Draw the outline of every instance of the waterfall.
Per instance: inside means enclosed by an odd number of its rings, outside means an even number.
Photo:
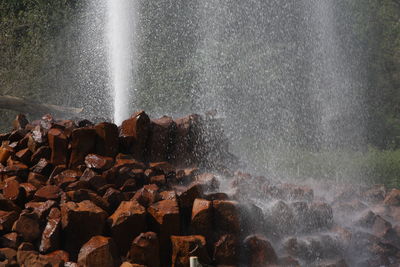
[[[108,21],[107,34],[109,54],[109,67],[114,107],[114,123],[119,124],[132,113],[132,108],[130,105],[130,99],[134,90],[133,78],[135,66],[135,48],[136,5],[134,0],[108,0]]]

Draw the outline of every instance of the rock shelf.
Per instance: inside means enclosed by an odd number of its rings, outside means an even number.
[[[398,266],[400,262],[400,189],[388,190],[381,185],[361,190],[350,187],[339,190],[331,201],[314,195],[312,186],[276,182],[234,170],[238,160],[228,151],[226,139],[213,118],[191,115],[177,119],[166,117],[152,119],[141,110],[119,126],[106,122],[94,124],[89,121],[56,120],[48,114],[38,121],[29,122],[22,114],[15,119],[12,132],[0,135],[0,266],[105,266],[188,267],[190,256],[197,256],[203,266],[235,267],[296,266]],[[220,183],[228,183],[231,192],[219,192]]]

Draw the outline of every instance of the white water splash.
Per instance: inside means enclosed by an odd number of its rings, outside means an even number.
[[[109,48],[110,72],[112,92],[114,99],[114,122],[119,125],[123,120],[129,117],[130,109],[130,99],[131,95],[134,90],[133,77],[135,66],[135,29],[136,25],[135,21],[136,13],[136,5],[134,0],[108,0],[107,4],[108,12],[108,19],[107,36]]]

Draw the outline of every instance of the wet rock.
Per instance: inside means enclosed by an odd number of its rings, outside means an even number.
[[[37,189],[35,186],[29,183],[21,183],[20,186],[23,190],[24,191],[24,195],[23,199],[26,201],[27,199],[28,201],[32,199]]]
[[[40,237],[41,234],[40,223],[39,219],[36,213],[27,211],[23,211],[20,215],[18,219],[14,224],[12,230],[16,232],[20,235],[22,236],[23,240],[28,242],[32,242],[36,240]]]
[[[160,199],[161,200],[177,200],[177,196],[175,191],[163,191],[159,193]]]
[[[400,190],[398,189],[392,189],[387,195],[385,199],[384,198],[384,202],[386,205],[399,206],[400,206]]]
[[[94,169],[99,171],[103,171],[108,169],[112,167],[114,163],[114,162],[113,158],[109,157],[102,156],[95,154],[88,154],[85,158],[85,163],[88,168]]]
[[[206,190],[213,191],[218,190],[218,189],[220,185],[218,179],[213,174],[209,173],[202,173],[204,174],[197,175],[195,178],[195,182],[196,182],[202,186],[205,192]]]
[[[49,214],[48,218],[47,223],[42,234],[39,250],[42,253],[47,253],[53,251],[54,251],[60,248],[61,236],[61,214],[60,210],[56,208],[52,208]]]
[[[35,198],[36,199],[40,201],[53,200],[58,201],[60,198],[62,191],[58,186],[52,185],[46,185],[37,190],[34,196]]]
[[[376,185],[374,186],[368,190],[362,193],[362,197],[366,200],[372,203],[377,203],[382,202],[385,198],[386,193],[386,189],[384,185]]]
[[[52,172],[54,168],[54,167],[47,159],[43,158],[39,160],[36,165],[34,165],[31,169],[32,172],[46,176],[49,176]]]
[[[40,159],[45,159],[50,161],[51,157],[51,150],[49,146],[42,146],[40,147],[34,151],[31,157],[31,161],[33,165],[34,164],[38,163]],[[29,143],[28,144],[29,146]],[[32,152],[32,149],[31,150]]]
[[[137,191],[132,199],[138,201],[142,206],[147,207],[158,201],[160,198],[158,191],[159,190],[158,186],[154,184],[149,184],[151,185],[146,185],[141,189]]]
[[[80,189],[75,191],[70,191],[66,194],[69,200],[75,202],[81,202],[86,200],[90,200],[92,202],[97,206],[107,212],[109,211],[109,204],[106,200],[89,190],[84,189]]]
[[[144,155],[146,144],[148,138],[150,125],[150,120],[147,114],[143,111],[139,111],[133,115],[130,119],[123,121],[121,126],[120,133],[120,144],[125,153],[129,153],[133,155],[135,159],[140,160],[144,160]]]
[[[176,125],[174,121],[173,121],[171,117],[164,116],[163,118],[151,120],[150,127],[148,143],[149,159],[150,162],[156,162],[165,161],[169,159],[174,144],[175,138]]]
[[[183,184],[188,184],[194,181],[195,177],[200,174],[200,172],[198,168],[183,168],[185,169],[180,169],[176,171],[176,179],[178,183]]]
[[[108,202],[110,206],[110,210],[114,211],[120,204],[124,199],[125,201],[124,195],[120,191],[112,187],[107,189],[102,198]]]
[[[22,188],[17,180],[12,178],[9,178],[4,181],[3,194],[3,196],[7,199],[11,200],[17,203],[22,201],[24,199],[25,195],[25,190]]]
[[[16,153],[15,152],[15,157],[20,161],[28,165],[30,164],[31,156],[32,156],[32,152],[27,148],[21,150]]]
[[[207,264],[211,262],[210,261],[206,248],[206,242],[204,237],[199,235],[195,235],[193,236],[171,236],[172,248],[172,267],[185,267],[189,266],[189,258],[192,256],[197,256],[200,262]]]
[[[177,194],[180,207],[185,210],[189,210],[189,212],[191,212],[193,205],[194,200],[197,198],[201,198],[204,194],[202,185],[198,183],[194,183],[188,186],[179,186],[175,187]]]
[[[33,245],[31,243],[25,242],[18,247],[17,254],[17,262],[20,266],[24,266],[26,260],[28,260],[32,258],[36,258],[38,254],[35,250]],[[29,266],[28,264],[27,266]]]
[[[275,229],[276,233],[280,235],[292,234],[295,231],[296,227],[296,223],[294,214],[292,209],[283,201],[278,201],[271,207],[269,216],[270,226],[271,228]]]
[[[82,266],[93,267],[97,266],[108,267],[114,267],[120,265],[120,260],[117,251],[117,249],[112,239],[107,237],[101,236],[94,236],[87,242],[83,245],[79,252],[78,259],[78,264]]]
[[[346,267],[348,266],[345,261],[344,259],[337,259],[335,260],[325,260],[316,264],[315,266],[318,267]]]
[[[95,126],[95,130],[97,135],[96,144],[96,153],[103,156],[110,157],[115,157],[118,152],[119,142],[118,137],[119,133],[118,132],[118,128],[115,124],[106,122],[101,122],[103,123],[100,123]]]
[[[195,199],[193,206],[191,218],[191,232],[195,234],[199,234],[205,236],[209,241],[209,236],[212,231],[213,227],[213,215],[212,202],[204,199]]]
[[[71,140],[71,154],[69,162],[69,167],[73,169],[78,167],[79,165],[84,164],[86,156],[91,153],[94,153],[96,149],[96,136],[97,136],[95,128],[89,128],[85,127],[83,128],[79,128],[72,131]]]
[[[61,129],[54,128],[49,130],[48,135],[49,146],[51,150],[51,155],[50,160],[52,164],[56,165],[67,164],[68,152],[68,141],[67,137]]]
[[[236,236],[231,234],[225,234],[227,235],[222,235],[214,245],[213,256],[213,260],[214,260],[216,264],[223,265],[233,265],[238,263],[239,257],[239,245],[238,240]]]
[[[286,239],[283,245],[286,252],[290,255],[294,257],[299,258],[305,261],[309,264],[312,262],[317,261],[321,259],[330,259],[339,257],[342,255],[343,249],[340,242],[336,239],[328,235],[320,235],[318,236],[311,236],[303,238],[304,239],[294,237]]]
[[[16,266],[17,264],[17,252],[15,249],[7,248],[0,248],[0,265],[3,266]]]
[[[165,175],[158,175],[154,176],[150,178],[150,182],[151,184],[155,184],[160,187],[163,187],[167,185],[167,181],[166,180]]]
[[[132,262],[138,264],[142,264],[148,267],[160,267],[159,251],[160,251],[159,241],[156,233],[152,232],[148,232],[146,233],[142,233],[136,237],[131,246],[128,255],[128,259]]]
[[[0,247],[6,248],[4,247],[15,249],[17,249],[21,242],[21,239],[16,232],[9,232],[11,233],[4,234],[4,235],[0,237]],[[12,228],[8,229],[11,230],[11,229]]]
[[[24,180],[27,178],[29,171],[28,166],[22,163],[18,162],[12,162],[7,165],[2,172],[8,177],[16,176],[22,180],[26,181]]]
[[[52,208],[53,208],[57,206],[57,202],[52,200],[48,200],[44,202],[29,202],[25,204],[25,208],[31,211],[37,215],[40,221],[44,221],[49,214]]]
[[[65,170],[64,170],[58,174],[48,180],[48,183],[54,185],[56,185],[63,189],[64,189],[70,184],[75,182],[81,177],[82,173],[82,172],[78,170],[74,170],[69,169]]]
[[[18,218],[19,216],[19,212],[15,211],[8,211],[0,210],[0,231],[9,232],[10,232],[14,223]]]
[[[126,254],[134,238],[146,230],[146,211],[144,207],[140,205],[137,201],[132,200],[130,201],[123,201],[119,206],[115,212],[108,218],[108,223],[111,230],[111,235],[117,246],[121,254],[124,255]]]
[[[194,114],[181,118],[175,119],[176,129],[176,143],[171,157],[173,162],[184,166],[188,166],[196,162],[196,158],[194,154],[194,149],[197,139],[196,125],[199,120],[199,115]]]
[[[84,172],[80,178],[80,182],[81,181],[87,182],[94,190],[97,190],[107,184],[107,181],[105,177],[98,174],[94,171],[88,168],[87,168]]]
[[[286,266],[295,267],[299,267],[301,266],[299,262],[297,260],[290,256],[284,256],[286,257],[279,258],[278,262],[278,266],[282,266],[282,267]]]
[[[241,231],[241,227],[239,207],[238,202],[234,201],[226,200],[214,200],[212,203],[214,210],[214,224],[216,228],[222,231],[229,233],[238,233]]]
[[[161,265],[166,267],[170,261],[171,246],[170,239],[171,235],[178,235],[180,232],[180,216],[178,204],[175,200],[163,200],[151,205],[147,210],[150,218],[150,229],[154,229],[159,235],[160,247],[161,248],[160,255],[161,261],[166,264]]]
[[[14,131],[15,130],[25,129],[25,126],[29,123],[25,115],[21,114],[18,114],[12,123]]]
[[[329,228],[332,226],[333,220],[333,212],[331,207],[329,204],[322,202],[314,202],[310,204],[309,209],[309,220],[308,224],[311,229],[320,229]]]
[[[176,175],[176,171],[175,167],[168,162],[164,161],[162,162],[153,162],[149,163],[149,167],[153,170],[155,171],[155,173],[154,175],[160,174],[164,174],[165,175],[167,179],[174,179]]]
[[[16,130],[12,132],[11,131],[10,137],[9,135],[8,139],[11,143],[21,141],[19,140],[23,139],[28,132],[27,130],[23,129],[18,129],[20,130]]]
[[[75,258],[81,246],[91,238],[91,237],[102,234],[104,230],[106,218],[108,217],[106,212],[91,202],[91,201],[86,200],[79,203],[69,202],[61,205],[62,231],[63,229],[64,247],[73,260]]]
[[[31,172],[30,172],[27,179],[28,183],[32,184],[33,185],[37,188],[40,188],[46,185],[48,178],[45,176],[37,173]]]
[[[5,165],[7,161],[7,160],[13,153],[13,149],[7,146],[4,146],[0,147],[0,164],[1,164]]]
[[[243,245],[246,251],[246,261],[249,267],[260,267],[267,266],[270,264],[276,264],[278,259],[274,249],[268,240],[264,236],[258,235],[253,235],[246,237],[244,241],[243,240]]]

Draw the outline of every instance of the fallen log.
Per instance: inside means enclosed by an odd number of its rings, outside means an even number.
[[[73,117],[79,115],[83,110],[83,108],[68,107],[49,104],[43,104],[30,101],[22,98],[6,95],[0,95],[0,109],[5,109],[17,111],[21,113],[28,114],[34,116],[41,116],[45,114],[51,114],[58,118],[62,118]]]

